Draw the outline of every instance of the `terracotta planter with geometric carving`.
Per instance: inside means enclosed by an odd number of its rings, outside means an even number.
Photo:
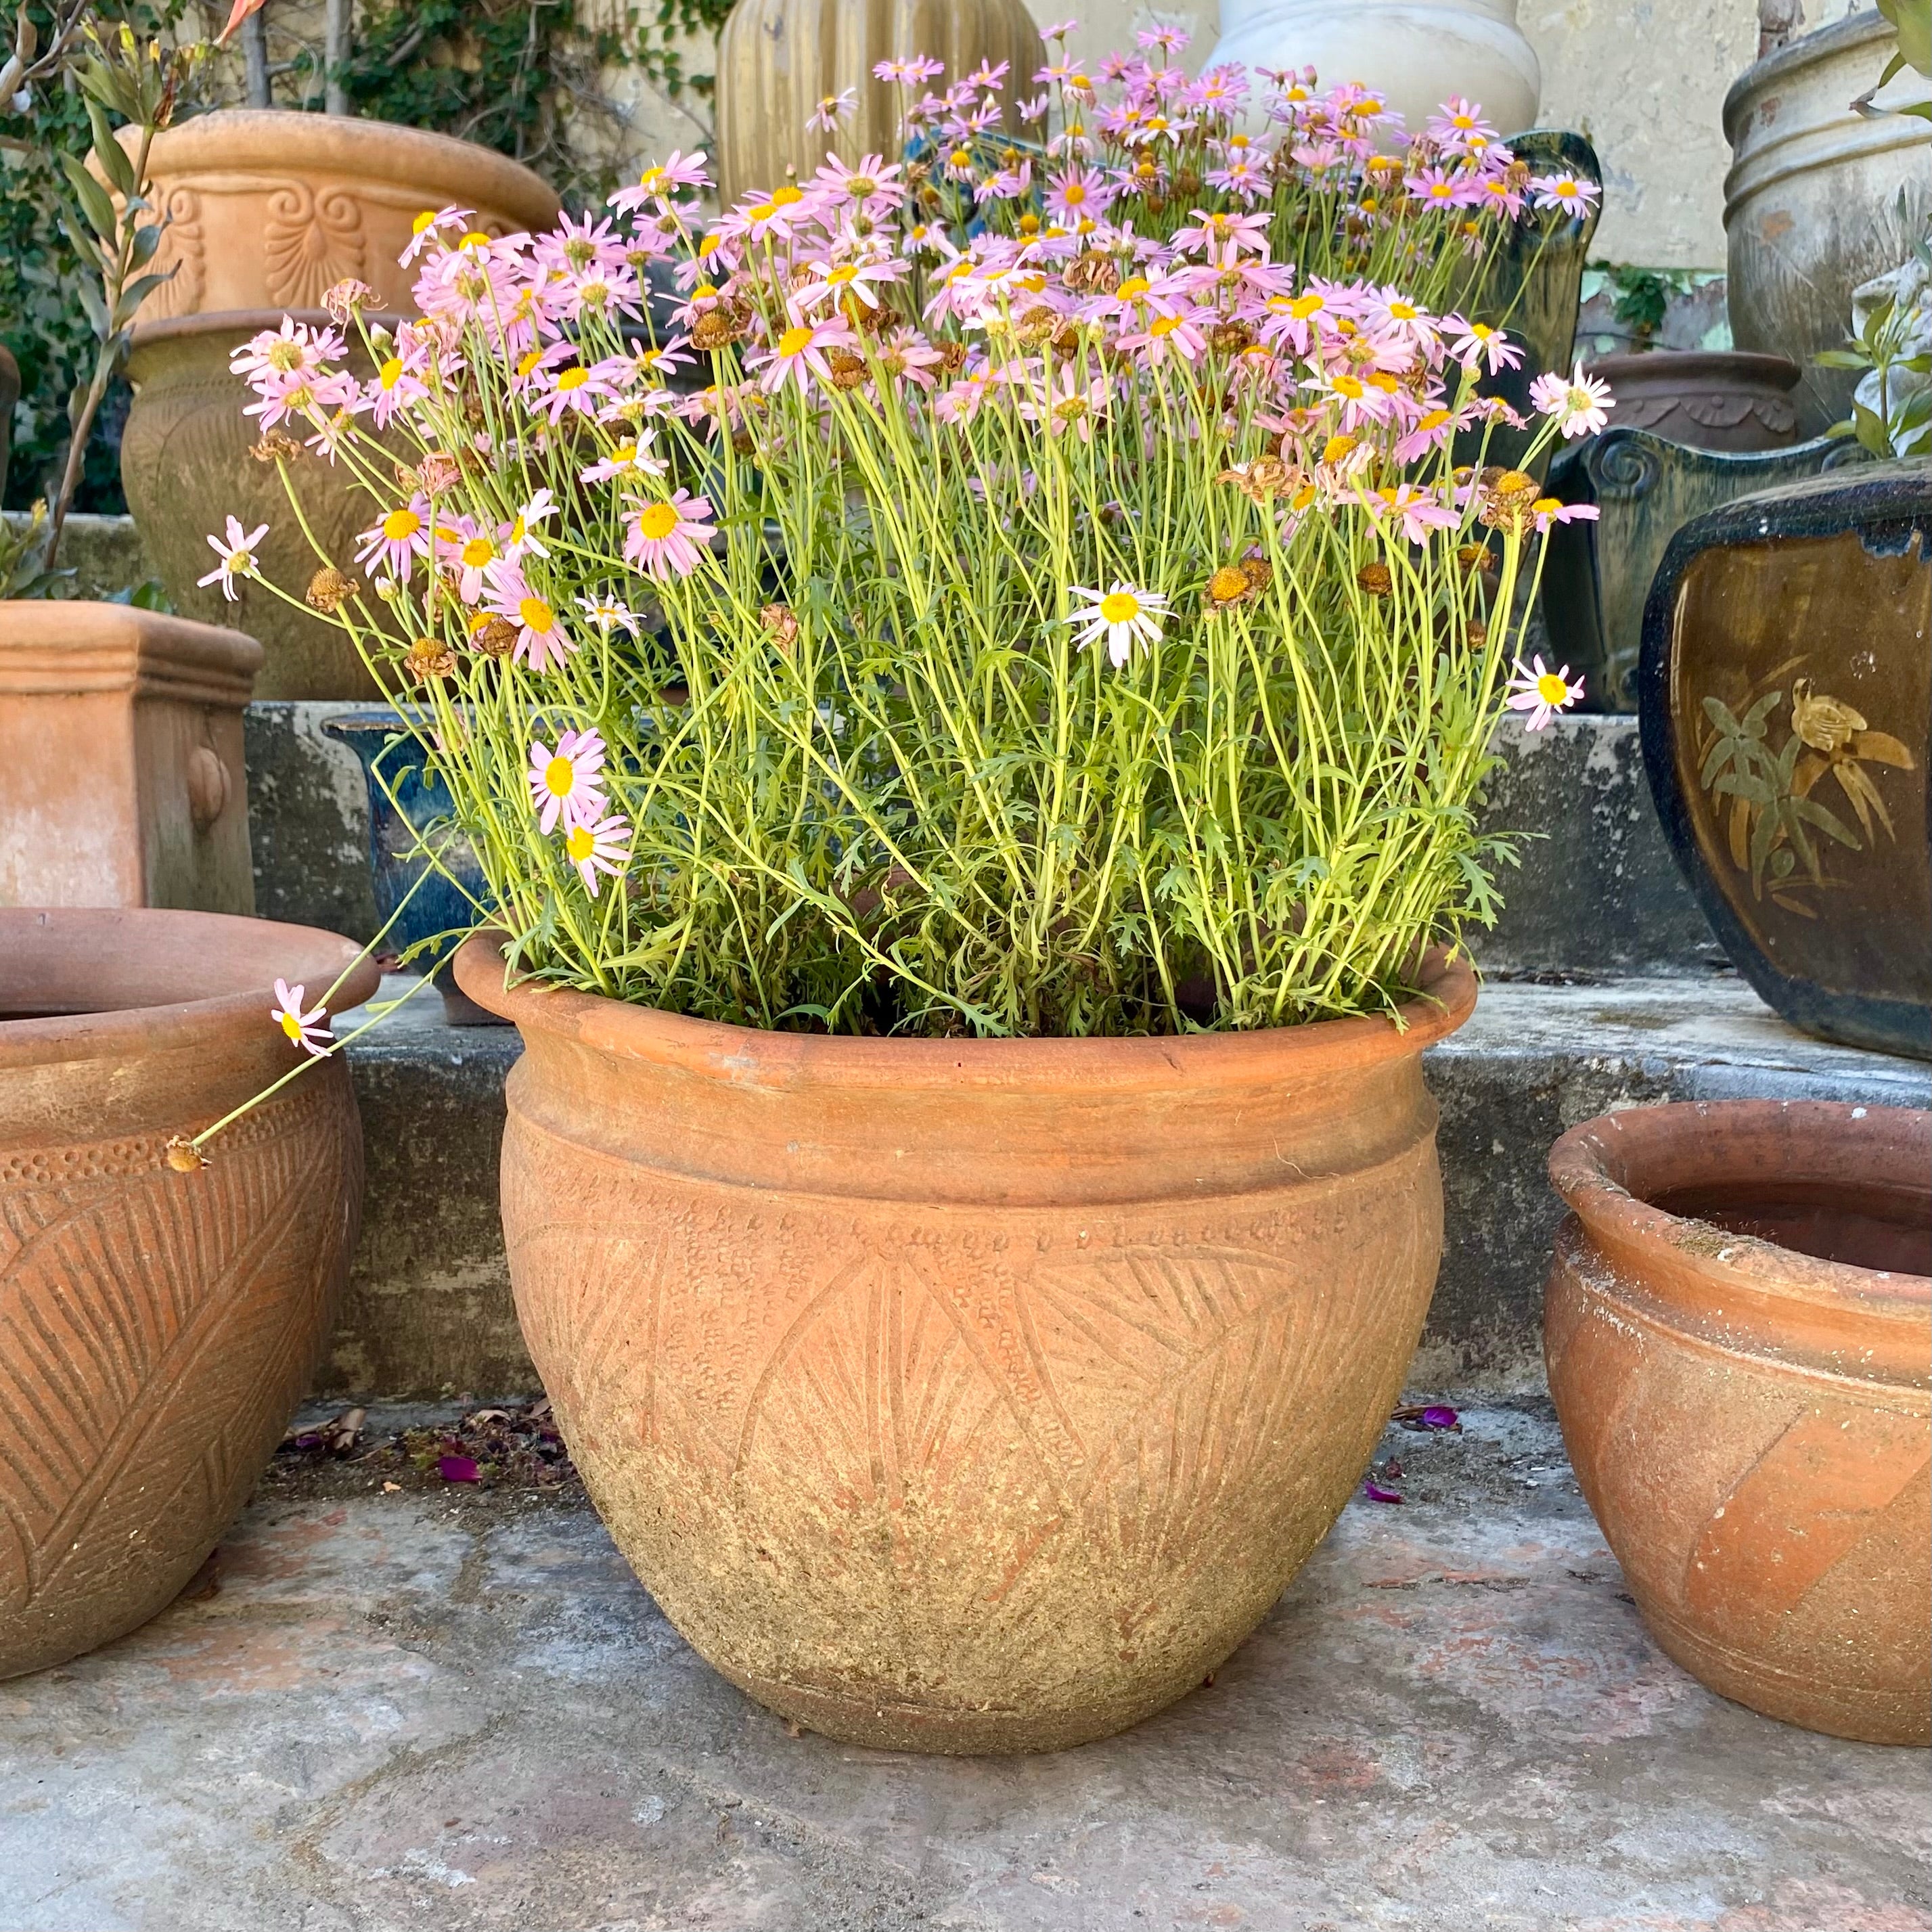
[[[1379,1017],[1184,1038],[897,1040],[751,1030],[527,982],[507,991],[500,942],[476,938],[457,956],[463,990],[520,1027],[526,1051],[510,1075],[501,1197],[512,1282],[524,1336],[592,1497],[619,1546],[676,1626],[722,1673],[772,1708],[826,1735],[890,1748],[965,1754],[1054,1750],[1120,1731],[1196,1688],[1250,1634],[1336,1517],[1377,1443],[1419,1336],[1440,1261],[1443,1200],[1422,1052],[1466,1018],[1476,993],[1468,966],[1437,964],[1403,1031]]]
[[[120,1636],[162,1610],[196,1572],[242,1504],[310,1381],[346,1279],[357,1232],[362,1180],[361,1130],[346,1065],[338,1058],[316,1066],[219,1138],[210,1166],[182,1174],[165,1157],[170,1136],[195,1135],[289,1070],[298,1053],[268,1016],[278,977],[304,986],[311,1002],[356,960],[354,944],[328,933],[251,920],[165,910],[0,910],[0,1678],[55,1664]],[[333,1004],[344,1010],[373,994],[380,976],[363,962]]]
[[[1664,1650],[1712,1689],[1768,1715],[1834,1736],[1892,1744],[1932,1742],[1932,1112],[1846,1104],[1755,1101],[1632,1108],[1582,1124],[1556,1144],[1550,1172],[1572,1213],[1559,1234],[1546,1292],[1545,1340],[1550,1381],[1576,1474],[1652,1633]]]
[[[418,213],[453,204],[473,211],[474,226],[491,236],[553,226],[562,207],[558,196],[532,171],[494,151],[448,136],[373,120],[273,110],[226,109],[187,119],[157,136],[150,150],[151,201],[167,220],[152,267],[177,272],[142,304],[143,322],[226,310],[318,308],[332,285],[352,277],[374,286],[383,305],[415,312],[408,299],[416,272],[398,266]]]

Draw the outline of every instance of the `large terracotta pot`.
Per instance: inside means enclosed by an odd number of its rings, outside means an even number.
[[[143,320],[243,310],[316,308],[334,284],[352,277],[373,286],[387,305],[416,313],[408,298],[416,272],[398,265],[418,213],[453,203],[474,211],[476,226],[493,235],[553,226],[562,208],[558,195],[530,170],[489,148],[444,135],[377,121],[275,110],[224,109],[189,119],[158,136],[150,151],[152,201],[168,220],[153,267],[178,271],[142,304]]]
[[[1664,1649],[1711,1688],[1770,1716],[1840,1736],[1894,1744],[1932,1742],[1932,1113],[1873,1106],[1757,1101],[1630,1109],[1583,1124],[1558,1141],[1550,1160],[1552,1180],[1573,1211],[1559,1234],[1545,1304],[1549,1379],[1576,1474],[1651,1631]]]
[[[232,513],[250,530],[266,523],[269,533],[256,552],[264,577],[298,598],[318,568],[316,556],[289,502],[278,468],[250,454],[260,436],[257,420],[243,413],[254,393],[229,368],[230,351],[258,330],[277,326],[285,311],[255,309],[139,325],[134,331],[127,370],[135,391],[121,443],[122,488],[146,548],[176,610],[208,623],[246,626],[267,653],[255,690],[258,699],[368,700],[383,696],[344,630],[289,603],[263,584],[238,583],[236,602],[199,582],[215,561],[206,540]],[[309,528],[339,568],[360,577],[354,558],[357,534],[376,521],[382,509],[355,482],[348,466],[306,452],[289,463]],[[359,340],[353,340],[348,367],[365,380],[373,372]],[[296,320],[325,323],[324,310],[298,311]],[[393,442],[399,458],[408,452],[399,432]]]
[[[1740,498],[1687,523],[1665,550],[1645,610],[1638,687],[1642,747],[1652,795],[1675,855],[1726,953],[1765,1000],[1794,1024],[1851,1045],[1932,1058],[1932,460],[1868,464]]]
[[[1315,66],[1321,88],[1357,80],[1378,89],[1412,133],[1418,133],[1448,98],[1457,95],[1479,102],[1491,124],[1508,135],[1534,125],[1542,78],[1538,56],[1517,25],[1518,0],[1222,0],[1220,38],[1204,65],[1239,62],[1250,70]]]
[[[122,1635],[163,1609],[199,1568],[247,1497],[317,1363],[353,1252],[363,1176],[360,1129],[346,1066],[338,1058],[314,1067],[215,1142],[211,1166],[182,1174],[165,1159],[170,1137],[196,1134],[290,1070],[297,1052],[268,1017],[276,978],[302,982],[312,1000],[355,961],[356,947],[332,934],[249,920],[166,911],[0,910],[0,1678],[54,1664]],[[380,976],[367,962],[356,966],[337,1004],[352,1006],[374,993]]]
[[[1819,351],[1843,345],[1856,286],[1904,260],[1932,212],[1932,125],[1910,114],[1860,116],[1849,104],[1874,86],[1898,46],[1897,32],[1880,13],[1867,8],[1793,41],[1748,69],[1729,90],[1722,115],[1734,160],[1725,181],[1728,308],[1737,348],[1784,355],[1806,364]],[[1796,394],[1801,435],[1817,435],[1847,414],[1856,375],[1810,367]],[[1907,69],[1880,98],[1892,106],[1932,98],[1932,86]]]
[[[831,148],[855,164],[867,152],[896,159],[901,146],[893,86],[874,77],[877,62],[921,52],[945,62],[946,86],[988,63],[1009,62],[1008,100],[1018,99],[1045,56],[1024,0],[738,0],[719,36],[717,66],[718,160],[722,198],[727,205],[749,190],[782,186],[789,170],[808,181]],[[806,124],[824,98],[855,91],[857,111],[830,135]]]
[[[530,983],[506,991],[500,940],[478,938],[457,956],[463,989],[521,1028],[526,1050],[510,1077],[502,1207],[519,1320],[594,1500],[625,1554],[681,1632],[734,1683],[814,1730],[870,1744],[956,1754],[1052,1750],[1114,1733],[1182,1696],[1242,1642],[1334,1521],[1371,1455],[1418,1337],[1441,1255],[1442,1196],[1421,1052],[1468,1017],[1476,990],[1467,965],[1438,965],[1404,1032],[1379,1018],[1193,1039],[973,1042],[864,1040],[740,1030]]]
[[[244,716],[263,656],[260,644],[244,634],[124,604],[0,600],[0,906],[158,907],[248,914],[255,910],[244,742]]]

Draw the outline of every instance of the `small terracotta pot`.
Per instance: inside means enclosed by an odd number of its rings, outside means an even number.
[[[248,914],[255,908],[244,754],[244,715],[262,657],[260,645],[241,633],[112,603],[0,600],[0,905],[165,907]]]
[[[143,322],[233,310],[318,308],[332,285],[351,278],[374,286],[384,304],[416,313],[409,299],[417,271],[398,266],[418,213],[454,203],[473,212],[473,226],[492,236],[554,226],[562,208],[557,194],[530,170],[493,150],[448,136],[374,120],[274,110],[226,109],[190,118],[158,135],[150,149],[151,200],[168,220],[152,267],[177,272],[142,304]]]
[[[1616,424],[1649,430],[1668,440],[1694,448],[1731,452],[1764,451],[1788,446],[1796,440],[1798,416],[1792,394],[1804,374],[1798,364],[1780,356],[1745,352],[1660,350],[1601,357],[1589,365],[1588,374],[1610,383],[1616,403]]]
[[[526,1050],[510,1076],[502,1198],[512,1282],[525,1337],[601,1514],[648,1588],[700,1654],[753,1696],[819,1732],[868,1744],[961,1754],[1058,1749],[1120,1731],[1194,1688],[1248,1635],[1335,1519],[1372,1454],[1418,1337],[1440,1260],[1442,1200],[1422,1050],[1467,1018],[1476,991],[1467,965],[1435,964],[1403,1032],[1380,1018],[1196,1038],[959,1042],[860,1040],[728,1028],[528,982],[507,991],[500,940],[475,938],[455,961],[464,990],[521,1028]]]
[[[260,309],[141,324],[134,331],[127,371],[135,392],[122,436],[120,472],[129,507],[175,609],[205,623],[245,626],[267,653],[255,693],[262,700],[371,700],[385,695],[343,629],[286,602],[266,584],[241,581],[232,602],[217,586],[199,584],[215,561],[206,538],[221,533],[231,513],[250,531],[266,523],[269,531],[256,552],[263,578],[299,598],[320,566],[302,520],[339,568],[361,578],[355,558],[356,536],[377,520],[382,508],[357,484],[348,466],[306,452],[289,460],[289,473],[302,505],[302,519],[296,517],[277,466],[253,458],[260,424],[244,412],[254,392],[229,367],[231,352],[256,332],[277,326],[284,311]],[[373,368],[353,334],[347,368],[365,381]],[[327,323],[326,312],[316,309],[294,316],[313,326]],[[411,453],[398,434],[391,446],[398,459]]]
[[[353,1253],[362,1183],[362,1135],[346,1064],[338,1058],[315,1066],[217,1140],[208,1168],[183,1174],[166,1165],[169,1137],[197,1133],[290,1070],[298,1053],[268,1016],[276,977],[304,985],[311,1000],[356,960],[353,943],[328,933],[250,920],[176,912],[0,910],[0,1678],[59,1663],[132,1629],[164,1607],[192,1576],[246,1498],[317,1363]],[[380,976],[367,962],[356,964],[334,1005],[345,1010],[373,994]]]
[[[1712,1688],[1768,1715],[1832,1735],[1879,1743],[1926,1744],[1932,1738],[1932,1112],[1835,1104],[1764,1101],[1662,1106],[1618,1112],[1580,1125],[1556,1144],[1550,1172],[1573,1213],[1560,1232],[1546,1293],[1545,1340],[1550,1381],[1575,1472],[1651,1630],[1664,1650]]]

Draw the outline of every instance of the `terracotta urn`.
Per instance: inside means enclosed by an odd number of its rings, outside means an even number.
[[[229,368],[231,350],[259,331],[278,325],[285,310],[257,309],[141,323],[134,329],[127,371],[134,391],[120,448],[122,479],[128,506],[175,609],[203,622],[246,627],[267,653],[255,692],[261,700],[370,701],[384,696],[344,631],[258,584],[241,581],[232,602],[215,586],[200,585],[215,561],[206,538],[221,533],[232,514],[250,531],[267,524],[269,532],[256,551],[264,577],[298,598],[320,566],[302,522],[341,569],[360,577],[355,559],[356,535],[377,520],[382,508],[356,482],[347,466],[307,452],[288,460],[303,515],[293,513],[277,466],[250,454],[261,436],[256,419],[244,414],[254,393]],[[367,354],[355,340],[347,366],[364,380],[373,373]],[[294,311],[298,321],[325,324],[325,311]],[[409,452],[399,433],[393,442],[398,458]]]
[[[1738,349],[1786,355],[1808,366],[1795,396],[1801,435],[1818,435],[1849,413],[1855,374],[1819,368],[1810,358],[1844,344],[1855,289],[1905,260],[1932,213],[1932,126],[1915,113],[1859,114],[1851,104],[1871,89],[1900,47],[1897,30],[1880,11],[1867,6],[1802,35],[1748,68],[1730,89],[1723,106],[1724,128],[1734,156],[1724,184],[1727,302],[1732,333]],[[1894,110],[1932,99],[1932,83],[1906,66],[1878,94],[1879,103]]]
[[[1370,1456],[1419,1336],[1440,1261],[1443,1198],[1421,1052],[1467,1018],[1476,994],[1468,967],[1436,962],[1402,1029],[1379,1017],[1184,1040],[870,1040],[738,1029],[525,982],[508,989],[500,937],[467,941],[455,963],[464,992],[520,1026],[526,1050],[510,1076],[501,1182],[505,1232],[520,1323],[593,1498],[626,1556],[680,1630],[726,1677],[782,1714],[831,1736],[880,1747],[962,1754],[1054,1750],[1118,1732],[1192,1689],[1250,1634],[1335,1520]]]
[[[1318,87],[1324,91],[1344,82],[1360,81],[1379,91],[1412,134],[1418,134],[1448,98],[1458,96],[1478,102],[1490,124],[1507,136],[1534,126],[1542,86],[1540,62],[1517,22],[1518,0],[1222,0],[1220,38],[1203,66],[1238,62],[1250,69],[1316,68]]]
[[[177,272],[142,305],[143,322],[226,311],[318,308],[332,285],[350,278],[370,284],[386,304],[414,314],[409,298],[416,272],[398,266],[419,213],[453,204],[472,211],[475,226],[494,236],[553,226],[562,209],[559,196],[533,172],[496,152],[452,136],[374,120],[275,110],[223,109],[183,122],[156,137],[151,151],[152,200],[168,221],[152,266]]]
[[[986,64],[1009,63],[1008,94],[1017,100],[1045,58],[1033,20],[1022,0],[739,0],[719,34],[717,66],[718,161],[722,200],[727,206],[749,190],[782,186],[788,171],[807,181],[833,149],[854,163],[869,152],[897,158],[900,140],[894,88],[872,71],[880,61],[922,52],[944,62],[947,85]],[[830,135],[807,124],[824,99],[850,90],[856,93],[856,112]]]
[[[118,604],[34,601],[0,601],[0,906],[157,907],[250,914],[254,900],[244,752],[244,716],[263,656],[260,644],[242,634]]]
[[[1662,1648],[1711,1688],[1769,1716],[1835,1736],[1890,1744],[1932,1742],[1932,1112],[1822,1102],[1751,1101],[1633,1108],[1584,1123],[1556,1144],[1550,1172],[1571,1213],[1559,1234],[1545,1301],[1549,1378],[1576,1476],[1650,1630]]]
[[[1618,426],[1646,430],[1670,441],[1696,448],[1732,452],[1759,451],[1789,446],[1796,439],[1798,416],[1790,395],[1803,374],[1798,364],[1784,356],[1733,352],[1658,350],[1598,358],[1587,373],[1609,383],[1616,405],[1614,421]]]
[[[56,1664],[117,1637],[160,1611],[194,1575],[245,1500],[318,1362],[355,1246],[362,1180],[362,1135],[346,1066],[338,1058],[316,1065],[218,1138],[207,1168],[181,1173],[166,1159],[170,1138],[196,1134],[290,1070],[298,1052],[268,1016],[277,978],[302,984],[312,1001],[346,971],[339,1008],[367,999],[380,978],[351,942],[323,932],[250,920],[164,910],[0,910],[0,1678]]]

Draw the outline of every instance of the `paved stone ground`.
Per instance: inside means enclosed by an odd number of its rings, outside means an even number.
[[[376,1490],[352,1465],[267,1484],[198,1586],[144,1630],[65,1669],[0,1685],[0,1928],[11,1932],[578,1932],[760,1928],[760,1932],[1096,1932],[1239,1926],[1258,1931],[1932,1932],[1932,1784],[1924,1754],[1844,1744],[1779,1726],[1706,1694],[1649,1645],[1567,1470],[1548,1412],[1532,1405],[1469,1412],[1461,1438],[1390,1433],[1405,1504],[1355,1504],[1262,1627],[1208,1686],[1126,1737],[1052,1758],[951,1762],[864,1752],[786,1727],[719,1680],[683,1645],[632,1576],[580,1495]]]

